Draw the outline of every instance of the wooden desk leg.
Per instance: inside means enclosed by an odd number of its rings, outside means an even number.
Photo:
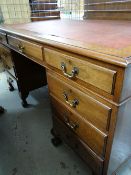
[[[29,93],[30,92],[19,92],[22,102],[21,103],[24,108],[27,108],[28,106],[28,102],[27,104],[26,98],[28,97]]]
[[[5,111],[5,110],[1,105],[0,107],[0,114],[4,113]]]
[[[11,49],[12,58],[14,66],[14,70],[17,81],[18,91],[19,89],[19,94],[21,98],[22,102],[22,106],[25,108],[28,107],[28,103],[27,103],[26,99],[28,96],[30,91],[37,89],[47,84],[46,75],[46,71],[44,67],[34,62],[28,58],[12,50]]]
[[[12,91],[14,91],[15,90],[12,84],[13,82],[14,81],[10,78],[8,78],[7,81],[9,86],[9,90]]]
[[[51,140],[52,144],[56,147],[60,145],[61,145],[62,141],[57,135],[54,131],[52,127],[51,132],[52,136],[53,134],[53,138]]]

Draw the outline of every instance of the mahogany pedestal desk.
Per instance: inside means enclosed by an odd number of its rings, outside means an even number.
[[[52,109],[53,121],[53,126],[52,133],[55,137],[51,140],[55,146],[59,145],[62,140],[72,147],[91,168],[94,175],[111,175],[118,166],[131,155],[131,69],[131,23],[127,21],[118,21],[90,20],[82,21],[60,20],[52,20],[48,21],[14,25],[4,25],[0,27],[0,40],[2,45],[10,50],[14,63],[14,67],[16,71],[16,75],[20,78],[22,72],[30,72],[29,76],[29,82],[25,81],[27,86],[33,81],[39,71],[38,69],[46,69],[46,73]],[[33,68],[30,63],[27,60],[34,62]],[[43,81],[45,78],[44,73],[42,73]],[[24,82],[26,75],[25,73],[25,78],[19,83]],[[40,64],[39,68],[35,66]],[[37,86],[32,88],[32,89],[37,88]]]

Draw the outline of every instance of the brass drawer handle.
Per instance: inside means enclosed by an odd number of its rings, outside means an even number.
[[[67,104],[68,104],[72,107],[76,108],[76,107],[79,103],[78,99],[74,99],[73,101],[69,102],[67,93],[64,92],[63,95]]]
[[[67,126],[74,131],[76,131],[76,129],[80,126],[76,123],[70,122],[68,117],[66,116],[64,116],[64,121]]]
[[[19,52],[24,53],[24,51],[25,47],[20,44],[17,45]]]
[[[71,73],[67,73],[66,70],[66,65],[63,61],[61,64],[61,67],[64,75],[69,78],[71,79],[75,77],[77,75],[78,75],[79,70],[78,69],[77,67],[73,67],[72,72]]]

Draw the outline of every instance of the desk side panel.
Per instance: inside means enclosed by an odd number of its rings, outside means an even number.
[[[120,101],[121,102],[130,97],[131,97],[131,64],[130,66],[126,68],[125,72],[124,81],[123,85],[122,92],[121,96]]]
[[[108,171],[108,175],[110,175],[126,160],[131,154],[131,100],[130,100],[119,108],[118,112],[117,121],[114,137],[114,139],[111,152],[109,166]]]

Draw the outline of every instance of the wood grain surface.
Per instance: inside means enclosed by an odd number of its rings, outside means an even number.
[[[114,79],[115,80],[116,71],[94,64],[90,63],[91,62],[81,60],[81,58],[73,57],[72,57],[67,54],[63,54],[59,52],[50,49],[46,49],[45,47],[44,51],[45,55],[45,60],[47,63],[48,64],[60,70],[61,70],[61,65],[63,62],[65,65],[65,71],[70,75],[74,67],[78,69],[78,74],[74,77],[77,78],[98,88],[103,90],[109,93],[109,94],[113,94],[114,89],[113,88],[115,83]],[[61,74],[63,74],[62,71],[61,72]]]
[[[131,25],[130,21],[122,21],[92,20],[81,21],[69,20],[64,20],[58,19],[60,20],[52,20],[41,22],[37,22],[24,24],[12,25],[5,25],[0,27],[0,29],[4,29],[5,31],[13,33],[18,34],[34,40],[39,40],[39,42],[43,42],[46,44],[54,45],[55,43],[57,47],[66,49],[69,48],[74,51],[90,56],[91,52],[94,52],[93,56],[98,59],[104,60],[105,62],[109,62],[114,64],[126,66],[131,60],[130,59],[126,60],[126,58],[131,56],[131,29],[130,31]],[[101,58],[98,55],[101,54],[107,54]]]
[[[95,99],[92,98],[86,94],[77,89],[77,87],[70,86],[70,85],[65,83],[64,80],[60,80],[60,77],[55,75],[56,74],[52,72],[48,72],[47,75],[48,81],[48,85],[51,93],[55,96],[65,104],[67,104],[68,107],[70,107],[70,105],[66,103],[66,101],[63,94],[66,93],[68,97],[69,102],[71,102],[75,99],[77,99],[79,102],[77,106],[75,108],[71,107],[72,109],[81,115],[82,115],[83,118],[91,123],[101,131],[105,132],[105,134],[107,130],[108,132],[110,120],[111,114],[111,108],[101,103]],[[57,87],[56,85],[57,83]]]

